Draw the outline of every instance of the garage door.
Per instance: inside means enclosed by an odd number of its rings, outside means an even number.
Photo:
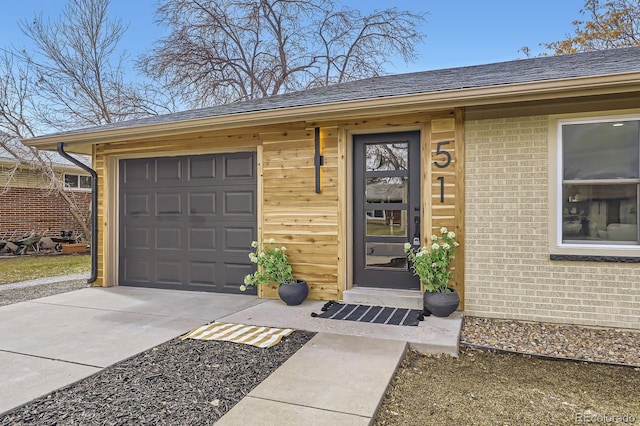
[[[123,285],[231,293],[237,293],[245,275],[255,270],[248,258],[251,241],[256,240],[256,166],[255,153],[221,154],[120,160],[119,284]]]

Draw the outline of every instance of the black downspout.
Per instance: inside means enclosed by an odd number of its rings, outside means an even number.
[[[91,168],[68,154],[64,150],[64,142],[57,142],[57,151],[61,156],[89,173],[92,176],[91,185],[92,196],[91,201],[91,249],[91,275],[87,281],[88,285],[94,283],[97,279],[97,235],[98,231],[97,220],[97,207],[98,203],[97,182],[97,173]]]

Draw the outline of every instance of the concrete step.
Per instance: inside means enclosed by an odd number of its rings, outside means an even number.
[[[463,316],[462,312],[456,312],[447,318],[440,318],[432,316],[427,317],[416,326],[400,326],[328,319],[313,317],[311,313],[320,314],[325,301],[305,300],[301,305],[293,306],[286,305],[280,300],[264,300],[263,303],[244,309],[225,317],[215,318],[221,322],[247,324],[283,328],[291,328],[316,332],[366,337],[375,339],[396,340],[408,343],[410,348],[426,353],[436,354],[443,353],[450,354],[454,356],[458,356],[458,345]]]
[[[356,287],[343,292],[343,299],[344,303],[359,304],[377,306],[383,306],[414,309],[423,309],[423,304],[422,293],[418,290],[405,290],[385,289],[362,287]]]

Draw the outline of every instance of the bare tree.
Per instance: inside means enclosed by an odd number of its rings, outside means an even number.
[[[126,83],[124,70],[126,57],[116,49],[126,28],[120,21],[111,21],[107,15],[109,0],[69,0],[58,20],[53,22],[40,16],[21,23],[21,29],[33,42],[35,48],[31,50],[13,48],[6,50],[0,65],[0,146],[16,160],[16,165],[25,165],[39,171],[45,178],[51,191],[57,193],[69,206],[70,211],[88,238],[89,228],[71,194],[64,189],[64,180],[54,170],[48,154],[22,145],[18,140],[35,137],[38,133],[111,123],[171,110],[171,104],[150,86]]]
[[[158,23],[171,29],[170,34],[159,42],[158,47],[139,61],[140,68],[149,76],[164,83],[165,87],[191,106],[202,106],[264,97],[307,88],[375,76],[383,73],[384,67],[392,57],[399,57],[406,62],[416,59],[415,46],[424,37],[416,30],[424,15],[391,9],[379,11],[363,16],[359,11],[346,8],[337,9],[333,0],[163,0],[158,9]]]
[[[158,113],[158,104],[148,100],[148,93],[140,89],[141,85],[124,82],[126,55],[117,51],[117,47],[126,29],[120,20],[108,19],[109,0],[69,0],[59,20],[53,22],[40,16],[31,21],[22,21],[20,26],[24,34],[34,42],[35,51],[14,50],[14,55],[30,68],[33,76],[32,97],[37,93],[37,115],[44,125],[50,128],[63,130],[85,126],[106,124]]]
[[[8,183],[21,166],[25,166],[40,173],[43,177],[48,190],[60,196],[67,205],[71,214],[77,222],[85,236],[89,237],[91,231],[88,222],[88,217],[84,216],[78,200],[73,193],[65,190],[63,177],[55,171],[53,166],[54,162],[48,153],[23,145],[19,139],[24,139],[36,136],[36,130],[32,125],[33,120],[28,115],[34,108],[30,91],[31,77],[27,68],[16,65],[10,55],[5,54],[3,62],[0,68],[0,128],[0,146],[3,151],[15,159],[14,167],[6,171]]]

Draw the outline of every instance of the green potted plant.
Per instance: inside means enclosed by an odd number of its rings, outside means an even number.
[[[258,265],[257,270],[253,273],[245,276],[243,285],[239,286],[241,291],[246,291],[248,286],[268,285],[273,284],[277,285],[279,297],[288,305],[297,305],[301,304],[308,294],[308,286],[305,280],[298,280],[294,278],[292,268],[288,261],[288,257],[284,246],[277,246],[273,238],[266,243],[260,244],[254,240],[251,245],[255,251],[249,254],[250,261]]]
[[[441,236],[431,235],[431,245],[415,249],[410,243],[406,243],[404,247],[414,275],[418,276],[421,284],[425,290],[423,297],[425,311],[425,315],[432,315],[440,317],[447,317],[457,309],[460,301],[458,293],[453,288],[449,287],[452,277],[451,265],[455,251],[459,244],[456,240],[456,235],[445,227],[441,227]]]

